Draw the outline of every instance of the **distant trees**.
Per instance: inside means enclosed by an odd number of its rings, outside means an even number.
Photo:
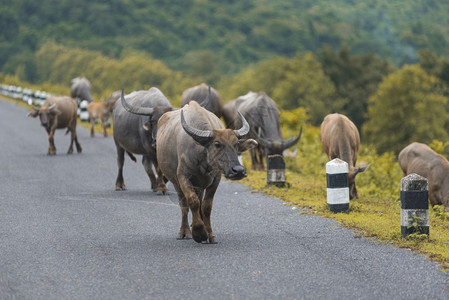
[[[363,127],[365,142],[369,142],[376,146],[379,152],[393,151],[397,153],[408,144],[415,141],[426,143],[430,143],[435,139],[447,141],[449,137],[447,124],[449,119],[449,115],[447,107],[449,99],[444,96],[442,82],[434,76],[428,74],[417,65],[403,67],[385,78],[374,95],[369,99],[368,114],[368,120]]]
[[[276,57],[262,62],[253,67],[247,69],[236,75],[228,82],[223,84],[222,94],[225,99],[235,98],[251,91],[255,92],[264,91],[275,101],[280,108],[285,109],[293,109],[300,106],[305,108],[312,124],[317,126],[326,114],[339,109],[342,104],[336,96],[334,86],[330,80],[324,73],[321,65],[316,56],[311,53],[304,54],[297,54],[294,58]]]
[[[325,44],[337,50],[344,44],[348,44],[354,54],[374,53],[398,66],[404,63],[417,63],[417,50],[427,48],[439,55],[446,54],[449,43],[449,20],[446,16],[449,6],[448,1],[390,1],[386,0],[366,1],[339,1],[337,6],[333,0],[219,1],[172,0],[168,1],[116,0],[112,1],[96,0],[79,0],[75,2],[67,0],[0,0],[0,71],[8,74],[19,75],[22,79],[35,80],[35,61],[29,60],[46,41],[54,41],[67,47],[75,47],[97,52],[110,58],[119,59],[124,51],[131,49],[142,51],[161,61],[171,69],[202,77],[208,81],[217,82],[224,76],[231,76],[253,64],[275,56],[293,57],[297,52],[318,52]],[[213,61],[209,68],[204,67],[207,60]]]
[[[348,116],[355,124],[360,129],[366,118],[368,99],[377,89],[379,84],[385,76],[392,72],[393,68],[388,61],[380,58],[373,54],[363,54],[351,55],[350,50],[348,46],[343,46],[337,54],[332,48],[326,46],[319,54],[321,64],[326,75],[331,79],[335,86],[336,92],[336,97],[344,99],[344,104],[339,112]]]
[[[85,50],[77,48],[70,48],[59,45],[52,42],[47,42],[36,55],[37,67],[36,71],[38,80],[42,83],[47,82],[52,84],[69,86],[72,78],[79,76],[85,76],[91,81],[93,94],[99,96],[109,96],[110,93],[121,88],[125,88],[125,92],[130,92],[134,90],[147,89],[153,86],[160,88],[169,99],[174,101],[173,105],[180,104],[181,92],[186,88],[190,87],[201,81],[193,77],[187,77],[178,72],[170,70],[165,64],[158,60],[143,52],[133,51],[124,52],[119,60],[113,59],[103,56],[98,52]]]

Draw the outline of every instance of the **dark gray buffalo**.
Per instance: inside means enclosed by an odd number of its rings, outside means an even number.
[[[62,129],[67,128],[67,133],[71,132],[71,142],[67,153],[69,154],[73,153],[73,142],[75,142],[78,154],[83,151],[78,141],[76,132],[77,116],[77,105],[74,99],[63,96],[61,97],[48,97],[40,108],[32,107],[32,111],[27,115],[35,118],[39,116],[41,124],[44,127],[48,134],[49,146],[47,155],[56,155],[56,148],[54,142],[54,134],[56,129]]]
[[[83,77],[76,77],[71,80],[71,97],[76,100],[78,104],[83,100],[87,100],[88,102],[92,102],[93,100],[91,93],[91,84],[87,78]]]
[[[153,164],[157,171],[158,167],[156,156],[156,142],[157,122],[164,113],[173,109],[169,101],[159,89],[153,87],[147,90],[136,91],[124,96],[122,89],[121,100],[116,102],[113,112],[113,136],[117,151],[118,174],[116,181],[116,190],[125,190],[126,188],[123,177],[123,170],[125,151],[133,161],[137,161],[133,154],[142,155],[142,163],[150,179],[152,190],[164,194],[167,190],[162,176],[159,171],[156,179],[153,170]]]
[[[280,116],[278,108],[272,99],[264,92],[255,93],[250,91],[247,95],[238,98],[227,103],[223,109],[223,116],[228,127],[233,129],[238,128],[242,125],[238,117],[237,112],[241,113],[249,123],[251,129],[247,137],[254,139],[258,142],[259,146],[251,151],[252,165],[252,170],[264,170],[264,165],[263,158],[268,155],[282,155],[283,151],[298,143],[302,132],[302,127],[297,137],[286,140],[283,139],[280,126]]]
[[[241,140],[249,132],[249,126],[244,117],[240,116],[242,127],[237,130],[225,129],[222,123],[214,114],[203,108],[196,102],[192,101],[180,110],[169,112],[163,115],[158,122],[157,143],[157,153],[159,166],[165,177],[172,182],[177,192],[182,214],[182,219],[179,234],[179,239],[192,238],[197,242],[207,241],[211,243],[215,243],[215,236],[212,231],[210,219],[214,195],[221,179],[221,174],[232,180],[239,180],[246,176],[246,169],[238,162],[237,153],[247,150],[257,145],[256,141],[251,139]],[[192,231],[188,222],[189,208],[192,213]]]
[[[217,90],[213,88],[209,87],[204,83],[199,85],[185,90],[182,94],[182,102],[181,106],[188,104],[192,100],[199,102],[199,103],[204,102],[204,108],[205,108],[213,113],[219,118],[222,116],[222,101]],[[206,97],[208,99],[205,101]]]
[[[348,163],[348,179],[349,183],[350,199],[358,198],[358,195],[355,182],[356,175],[365,171],[368,166],[356,167],[357,157],[360,145],[360,138],[358,129],[351,120],[342,114],[334,113],[335,114],[330,114],[325,117],[321,125],[320,131],[322,148],[330,160],[338,158]]]
[[[407,146],[399,153],[398,160],[399,164],[405,175],[415,173],[428,179],[429,187],[429,198],[431,205],[444,205],[446,213],[449,211],[449,161],[444,157],[436,152],[428,146],[424,144],[415,142]]]

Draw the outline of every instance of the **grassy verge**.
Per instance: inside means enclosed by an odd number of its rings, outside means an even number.
[[[315,214],[334,219],[346,227],[355,230],[363,236],[381,241],[390,244],[415,250],[440,263],[443,270],[449,270],[449,213],[444,213],[443,207],[437,206],[430,209],[430,236],[413,235],[404,240],[401,236],[400,221],[400,180],[403,176],[395,157],[391,152],[378,156],[374,150],[368,147],[363,147],[359,157],[360,162],[364,161],[370,164],[367,171],[358,175],[357,184],[359,199],[350,200],[350,213],[340,213],[334,214],[328,210],[326,198],[326,185],[325,164],[327,160],[326,156],[322,153],[319,141],[319,133],[317,128],[309,127],[300,142],[297,158],[286,158],[287,172],[287,187],[281,188],[266,185],[266,172],[260,171],[248,171],[248,177],[241,182],[251,187],[253,192],[260,192],[281,199],[287,203],[303,209],[305,214]],[[244,157],[245,164],[250,161],[248,153]],[[249,165],[245,166],[250,169]]]

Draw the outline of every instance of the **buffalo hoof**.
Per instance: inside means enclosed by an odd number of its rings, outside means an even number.
[[[156,190],[157,195],[164,195],[168,194],[168,190],[165,186],[163,187],[158,187]]]
[[[217,244],[215,237],[214,235],[214,237],[210,237],[208,240],[208,242],[202,242],[205,244]]]
[[[205,226],[199,226],[197,227],[193,227],[192,230],[192,236],[194,240],[198,243],[201,243],[208,240],[208,235],[204,227]]]
[[[127,188],[123,185],[124,186],[116,186],[115,190],[118,191],[125,191],[126,189]]]
[[[48,152],[47,155],[52,156],[52,155],[56,155],[56,152]]]
[[[185,231],[186,232],[180,231],[178,234],[177,240],[188,240],[192,239],[192,235],[190,231],[190,230],[187,231],[189,232]]]

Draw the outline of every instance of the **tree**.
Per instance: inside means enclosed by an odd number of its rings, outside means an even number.
[[[366,116],[368,99],[376,90],[383,77],[392,72],[393,68],[388,62],[372,54],[365,54],[351,55],[350,50],[348,46],[343,46],[337,54],[329,47],[324,47],[319,56],[325,73],[331,79],[335,86],[338,97],[346,100],[345,104],[340,112],[348,116],[355,124],[360,129],[366,120]]]
[[[446,125],[449,115],[447,108],[448,99],[443,94],[441,82],[438,78],[427,74],[424,70],[417,65],[406,65],[401,69],[391,74],[383,80],[375,94],[369,99],[368,112],[368,121],[363,127],[363,132],[367,141],[373,144],[379,152],[393,151],[397,153],[408,144],[415,141],[429,144],[434,139],[445,141],[449,138]]]
[[[316,56],[311,53],[297,54],[292,60],[285,57],[276,57],[262,62],[253,67],[247,69],[233,77],[231,81],[223,84],[221,87],[223,91],[224,98],[229,97],[236,98],[251,91],[256,92],[263,91],[273,99],[281,109],[294,109],[298,107],[304,107],[313,125],[319,125],[326,114],[334,111],[338,111],[342,104],[338,97],[335,97],[335,89],[331,81],[323,72],[321,65]]]

